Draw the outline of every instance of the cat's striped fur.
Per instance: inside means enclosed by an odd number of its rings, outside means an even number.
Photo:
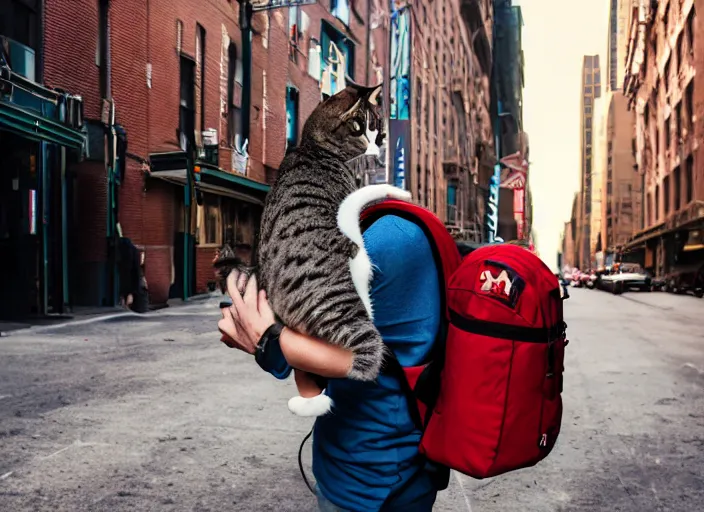
[[[267,197],[261,221],[257,258],[257,276],[260,284],[267,292],[272,308],[285,324],[295,330],[351,350],[354,355],[350,378],[361,380],[374,380],[379,373],[384,355],[384,344],[372,321],[369,294],[371,266],[363,246],[359,224],[359,210],[367,201],[393,195],[407,199],[407,193],[386,185],[357,190],[355,175],[344,163],[364,153],[371,144],[379,144],[381,139],[369,140],[369,124],[372,132],[381,125],[371,97],[379,89],[350,86],[317,107],[304,126],[301,144],[287,155],[279,168],[279,179]]]

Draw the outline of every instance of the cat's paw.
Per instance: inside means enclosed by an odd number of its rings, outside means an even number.
[[[289,410],[297,416],[308,417],[315,417],[322,416],[330,412],[332,405],[332,401],[324,392],[319,395],[311,398],[306,398],[299,396],[294,397],[289,400],[288,405]]]

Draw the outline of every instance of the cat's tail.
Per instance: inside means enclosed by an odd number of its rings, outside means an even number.
[[[371,320],[373,315],[370,293],[370,285],[372,278],[372,265],[363,244],[363,238],[360,225],[360,215],[364,208],[372,202],[390,198],[409,201],[412,193],[387,184],[370,185],[357,190],[346,197],[338,209],[337,222],[340,231],[356,245],[359,249],[355,257],[350,260],[350,269],[354,286],[364,305]]]
[[[360,214],[366,206],[373,202],[389,198],[410,201],[412,196],[410,192],[388,184],[379,184],[377,185],[369,185],[359,189],[347,196],[341,204],[338,210],[337,220],[338,226],[342,233],[360,247],[363,245],[363,240],[360,225]]]

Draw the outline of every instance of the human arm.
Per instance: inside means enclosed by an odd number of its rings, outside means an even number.
[[[288,376],[292,368],[330,378],[342,378],[346,377],[352,364],[352,353],[342,348],[331,345],[325,342],[296,332],[284,326],[278,337],[273,335],[267,340],[262,339],[264,334],[276,324],[275,316],[269,305],[266,294],[263,290],[257,292],[256,277],[250,278],[243,298],[237,290],[235,275],[228,278],[227,287],[233,302],[232,306],[222,309],[223,318],[218,322],[218,327],[223,336],[220,340],[232,348],[236,348],[250,354],[255,354],[262,341],[266,341],[266,353],[259,365],[276,377],[282,379]]]

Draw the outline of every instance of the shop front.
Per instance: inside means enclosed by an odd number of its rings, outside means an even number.
[[[195,295],[213,290],[215,285],[212,263],[217,249],[226,243],[234,247],[243,260],[251,259],[265,198],[269,186],[197,161],[191,166],[187,153],[178,151],[167,153],[157,153],[150,155],[150,179],[158,179],[172,184],[174,196],[173,243],[171,254],[172,279],[169,288],[168,297],[186,300]]]
[[[12,71],[10,54],[0,55],[0,318],[7,320],[19,320],[39,316],[68,314],[70,307],[68,280],[68,256],[67,237],[68,233],[66,163],[82,158],[85,138],[80,130],[82,125],[82,102],[80,98],[46,88],[26,77]],[[14,50],[13,57],[18,54],[21,45],[13,42],[8,47]]]

